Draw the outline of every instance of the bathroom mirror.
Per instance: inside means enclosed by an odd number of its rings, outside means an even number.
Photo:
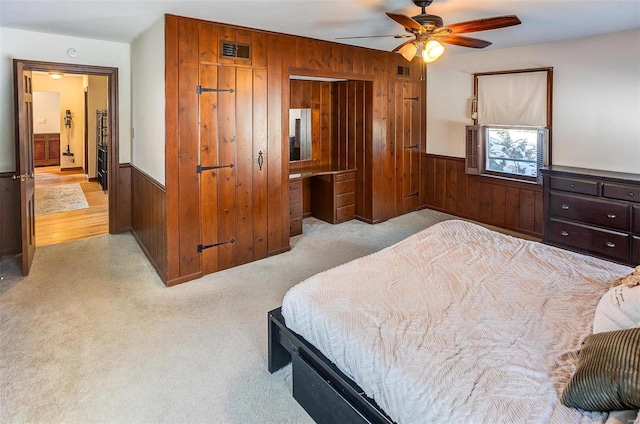
[[[290,161],[308,161],[312,159],[311,150],[312,145],[311,128],[311,109],[308,108],[289,109],[289,139]]]

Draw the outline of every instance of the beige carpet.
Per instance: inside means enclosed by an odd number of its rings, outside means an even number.
[[[280,423],[303,424],[313,422],[291,396],[290,365],[272,376],[266,369],[267,311],[279,306],[286,291],[299,281],[318,272],[381,249],[450,216],[423,209],[373,226],[355,220],[334,226],[312,218],[304,219],[304,233],[291,239],[292,251],[277,256],[206,276],[198,280],[170,288],[164,286],[130,234],[109,235],[37,248],[30,277],[22,278],[15,262],[4,260],[0,264],[0,406],[0,423]]]
[[[49,185],[35,188],[35,212],[36,216],[46,215],[50,214],[81,209],[89,207],[87,200],[79,183],[74,184],[54,185]]]

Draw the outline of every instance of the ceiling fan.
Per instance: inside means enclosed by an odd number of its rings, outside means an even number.
[[[396,38],[412,38],[394,49],[393,52],[399,52],[406,60],[411,61],[419,52],[422,56],[424,61],[428,63],[437,60],[445,50],[442,43],[474,48],[484,48],[492,44],[490,42],[457,34],[475,32],[502,28],[520,24],[520,19],[514,15],[509,15],[479,19],[444,26],[442,18],[438,16],[426,13],[426,7],[431,4],[434,0],[412,0],[414,4],[422,9],[422,13],[412,17],[397,13],[387,12],[387,16],[403,26],[408,34],[400,35],[389,35]],[[389,37],[385,36],[341,37],[350,38]]]

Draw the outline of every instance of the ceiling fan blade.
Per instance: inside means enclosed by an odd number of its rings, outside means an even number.
[[[402,25],[411,32],[416,33],[424,33],[425,29],[422,25],[410,17],[402,14],[388,12],[385,14],[398,23]]]
[[[407,61],[411,61],[416,55],[419,47],[415,44],[415,40],[410,40],[403,43],[397,47],[391,52],[396,53],[400,53]]]
[[[453,34],[451,34],[441,37],[434,38],[443,43],[451,44],[461,46],[475,48],[485,48],[493,43],[486,41],[469,37],[462,36]]]
[[[370,38],[392,37],[394,38],[413,38],[413,35],[407,34],[399,35],[395,35],[391,34],[393,35],[379,35],[361,36],[341,37],[337,37],[334,39],[351,39]]]
[[[496,17],[479,19],[475,20],[447,25],[441,29],[447,29],[454,33],[464,33],[482,31],[502,28],[520,24],[521,22],[517,16],[513,15],[508,15]]]

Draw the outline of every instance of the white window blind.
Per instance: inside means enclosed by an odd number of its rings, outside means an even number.
[[[477,79],[478,88],[477,92],[478,108],[478,125],[509,125],[547,127],[547,71],[530,72],[512,73],[485,75],[479,75]]]

